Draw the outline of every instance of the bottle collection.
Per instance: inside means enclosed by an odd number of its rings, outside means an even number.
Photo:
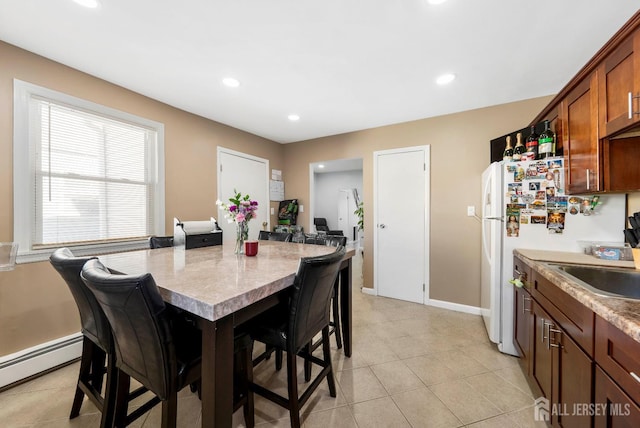
[[[554,132],[551,129],[549,120],[544,120],[544,129],[540,135],[535,132],[535,125],[531,126],[529,135],[523,145],[521,132],[516,133],[516,146],[512,147],[511,136],[506,136],[506,147],[503,154],[503,160],[508,161],[528,161],[547,158],[556,156],[556,141]]]

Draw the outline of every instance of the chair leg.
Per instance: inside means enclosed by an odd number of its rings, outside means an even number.
[[[312,363],[310,360],[306,359],[304,361],[304,372],[305,382],[309,382],[311,380],[312,370]],[[309,355],[311,355],[313,351],[312,342],[311,342],[305,346],[305,353]]]
[[[287,352],[287,370],[288,390],[290,418],[292,428],[300,428],[300,409],[297,382],[297,355],[293,352]]]
[[[126,423],[128,407],[128,399],[130,384],[130,377],[119,369],[114,368],[116,379],[115,378],[116,387],[115,385],[116,390],[114,400],[114,428],[126,428]]]
[[[161,428],[176,428],[177,418],[177,393],[175,392],[169,395],[168,399],[162,402],[162,417]]]
[[[247,400],[243,407],[243,411],[246,428],[254,428],[255,424],[254,409],[254,396],[252,391],[249,386],[253,381],[253,368],[251,347],[246,349],[243,360],[245,375],[243,387],[247,396]]]
[[[332,397],[336,397],[336,392],[335,381],[333,375],[330,350],[329,331],[329,327],[325,327],[322,331],[323,351],[323,355],[325,364],[327,364],[330,369],[327,374],[327,380],[331,398]]]
[[[89,383],[93,359],[93,349],[95,346],[87,337],[83,337],[83,346],[77,384],[74,398],[69,418],[72,419],[78,416],[81,408],[84,396],[84,393],[79,386],[80,383]]]
[[[339,300],[339,279],[337,279],[334,285],[334,289],[332,301],[332,307],[334,328],[334,332],[338,349],[342,349],[342,340],[340,319]]]
[[[115,408],[117,393],[117,383],[119,370],[115,369],[115,356],[112,354],[107,355],[107,365],[106,382],[103,405],[101,423],[101,428],[110,428],[113,426],[115,415]],[[126,415],[126,408],[125,410],[125,417]]]
[[[94,345],[92,360],[91,380],[92,384],[96,391],[101,391],[105,372],[105,368],[106,354],[103,350],[98,347]]]
[[[275,350],[276,358],[276,370],[281,370],[283,362],[283,352],[281,349],[277,349]]]

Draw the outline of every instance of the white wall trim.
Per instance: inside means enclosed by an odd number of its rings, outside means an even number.
[[[481,315],[482,309],[478,307],[466,305],[450,302],[432,299],[428,299],[425,304],[430,306],[461,312],[470,314],[475,315]]]
[[[80,357],[82,353],[82,339],[83,337],[81,333],[76,333],[71,335],[56,339],[0,358],[0,388],[68,362]]]
[[[375,296],[377,296],[377,292],[375,289],[368,287],[362,287],[360,291],[364,294]]]

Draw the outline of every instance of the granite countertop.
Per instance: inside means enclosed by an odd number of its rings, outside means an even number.
[[[594,265],[598,266],[635,269],[633,261],[617,261],[603,260],[586,254],[554,251],[515,249],[515,253],[523,258],[526,263],[571,296],[638,342],[640,342],[640,300],[601,296],[594,293],[549,267],[547,263],[566,263],[582,265]]]

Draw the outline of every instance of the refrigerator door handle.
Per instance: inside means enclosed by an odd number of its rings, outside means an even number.
[[[487,204],[487,198],[489,197],[488,190],[491,180],[487,180],[484,187],[483,192],[482,199],[483,203],[482,208],[482,222],[481,220],[482,226],[481,230],[483,253],[484,251],[485,258],[489,263],[490,265],[494,264],[487,248],[487,241],[488,237],[486,233],[486,222],[485,211]]]

